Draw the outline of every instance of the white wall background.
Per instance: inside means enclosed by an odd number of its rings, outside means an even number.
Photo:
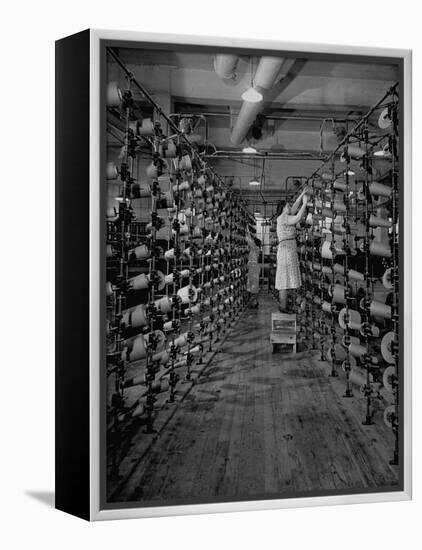
[[[302,547],[311,546],[313,550],[418,547],[422,514],[421,453],[421,370],[418,337],[422,325],[415,314],[414,345],[414,464],[414,502],[247,513],[89,524],[56,511],[30,495],[35,493],[48,500],[53,489],[54,456],[53,301],[54,267],[53,259],[54,112],[54,40],[88,27],[242,37],[296,41],[341,43],[414,49],[414,83],[415,157],[413,215],[416,220],[422,197],[417,164],[421,147],[421,43],[420,16],[417,3],[411,0],[375,2],[360,0],[349,2],[304,0],[295,2],[261,0],[252,8],[252,2],[219,0],[204,2],[188,0],[151,2],[136,0],[75,0],[64,2],[41,0],[34,2],[17,0],[3,4],[1,39],[1,129],[2,151],[7,151],[2,163],[1,245],[1,332],[0,363],[2,368],[0,402],[1,413],[0,522],[0,543],[3,548],[68,549],[95,547],[105,549],[117,548],[186,549]],[[417,283],[422,266],[418,245],[421,236],[418,225],[414,224],[414,275]],[[414,311],[421,307],[420,285],[414,291]]]

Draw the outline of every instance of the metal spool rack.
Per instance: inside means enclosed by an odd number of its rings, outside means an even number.
[[[121,154],[107,165],[107,179],[119,185],[118,206],[107,210],[107,365],[108,387],[112,389],[107,408],[107,442],[111,449],[109,468],[114,480],[119,480],[119,466],[128,436],[136,426],[141,426],[147,437],[163,428],[160,417],[170,414],[198,377],[220,346],[247,303],[246,283],[247,247],[245,229],[253,220],[242,200],[204,160],[184,132],[178,128],[142,85],[133,76],[113,50],[109,48],[108,53],[120,68],[128,83],[124,91],[111,82],[107,94],[107,109],[119,123],[123,134]],[[140,118],[134,103],[134,89],[151,106],[153,118]],[[142,223],[136,219],[136,205],[140,203],[144,211],[149,211],[149,222]],[[147,157],[149,162],[145,170],[142,163]]]

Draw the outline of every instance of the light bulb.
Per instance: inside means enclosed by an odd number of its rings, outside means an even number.
[[[248,89],[241,95],[241,96],[243,100],[248,102],[255,103],[259,102],[263,100],[263,96],[259,91],[252,87]]]
[[[258,151],[254,148],[249,146],[242,149],[242,153],[249,154],[256,154],[257,152]]]
[[[260,184],[260,182],[256,180],[251,180],[249,183],[249,185],[254,186],[259,186]]]

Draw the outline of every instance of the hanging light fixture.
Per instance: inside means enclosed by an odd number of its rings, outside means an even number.
[[[254,186],[260,186],[260,182],[258,180],[254,179],[252,179],[249,183],[249,185]]]
[[[257,150],[253,147],[251,146],[247,146],[242,149],[242,153],[249,154],[257,154]]]
[[[244,101],[252,103],[257,103],[263,101],[263,94],[253,87],[249,87],[246,91],[242,93],[241,97]]]
[[[241,97],[244,101],[252,103],[257,103],[263,101],[263,96],[261,92],[255,88],[253,80],[253,59],[251,56],[251,63],[250,61],[251,69],[251,85],[247,90],[242,93]]]

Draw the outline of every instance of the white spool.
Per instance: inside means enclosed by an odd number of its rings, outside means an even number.
[[[370,315],[374,317],[384,318],[389,319],[391,318],[391,307],[386,304],[374,300],[374,301],[371,302],[370,307]]]
[[[375,325],[370,325],[369,328],[371,337],[377,338],[380,336],[380,332],[379,328]],[[361,326],[360,330],[360,334],[363,336],[365,336],[365,330],[364,326]]]
[[[342,285],[336,284],[332,285],[330,285],[329,292],[332,298],[332,301],[336,303],[342,304],[346,304],[345,292],[346,288]]]
[[[374,182],[369,185],[369,191],[371,195],[375,195],[385,197],[390,197],[392,193],[392,188],[386,185],[376,182]]]
[[[361,316],[358,311],[348,309],[349,321],[346,326],[345,318],[347,310],[346,308],[342,308],[339,313],[338,319],[340,327],[344,330],[348,328],[352,330],[360,330],[361,326]]]
[[[396,377],[396,372],[395,367],[394,367],[390,365],[384,370],[383,377],[383,384],[387,392],[393,393],[394,388],[393,387],[394,378]]]
[[[370,254],[375,256],[382,257],[391,257],[391,250],[390,245],[373,241],[370,243],[369,250]],[[364,243],[361,243],[360,247],[361,251],[364,251]]]
[[[177,294],[180,298],[183,304],[193,303],[197,301],[198,293],[196,288],[192,285],[188,285],[184,287],[183,287],[177,291]]]
[[[112,246],[113,245],[107,244],[106,247],[106,257],[108,258],[112,258],[114,255],[114,250]]]
[[[371,214],[369,220],[369,225],[372,227],[380,227],[389,228],[392,226],[392,222],[389,220],[385,218],[378,217]]]
[[[106,285],[106,296],[110,297],[111,296],[113,295],[113,287],[111,282],[107,282]]]
[[[122,93],[119,87],[117,82],[114,81],[107,84],[106,97],[106,103],[108,107],[119,107],[122,100]]]
[[[153,136],[154,134],[154,124],[151,119],[147,118],[146,118],[142,120],[142,124],[138,126],[138,134],[142,136]]]
[[[172,308],[172,302],[170,297],[166,296],[162,298],[155,301],[154,304],[157,311],[164,314],[170,312]]]
[[[327,259],[332,259],[333,256],[331,248],[331,242],[325,240],[322,246],[321,253],[322,258]]]
[[[349,335],[348,338],[350,342],[356,345],[360,345],[360,341],[358,337],[352,336]],[[346,346],[345,342],[346,340],[346,336],[345,334],[342,338],[342,344],[344,347],[348,347],[351,345]]]
[[[147,246],[148,245],[142,244],[129,251],[129,257],[134,257],[139,260],[145,259],[149,257],[150,256],[150,252]]]
[[[147,289],[149,285],[149,279],[147,275],[148,274],[142,273],[141,274],[134,277],[128,280],[130,290],[140,290]]]
[[[107,162],[106,169],[106,176],[107,180],[114,180],[118,178],[118,170],[116,164],[113,162]]]
[[[192,165],[190,156],[188,155],[183,155],[179,162],[179,169],[189,171],[192,169]]]
[[[122,319],[122,323],[126,326],[130,326],[134,328],[142,327],[148,325],[148,319],[145,305],[140,305],[135,308],[131,310],[128,310],[123,313]]]
[[[351,268],[348,272],[349,279],[364,281],[364,274],[361,273],[352,269]]]
[[[385,289],[391,290],[393,288],[392,279],[392,268],[388,268],[384,273],[382,277],[382,283]]]
[[[158,173],[157,167],[153,162],[151,163],[150,163],[146,169],[146,174],[149,178],[153,179],[157,177]]]
[[[367,351],[366,346],[352,342],[348,347],[350,355],[354,356],[355,357],[361,357],[366,354]]]
[[[386,333],[383,337],[381,341],[381,353],[383,358],[387,363],[391,364],[395,364],[395,360],[394,355],[392,351],[395,340],[395,333],[391,331]]]
[[[395,415],[395,406],[393,405],[389,405],[389,406],[385,408],[383,418],[384,422],[387,427],[392,428],[393,423],[393,419]]]
[[[167,145],[167,146],[164,150],[164,154],[166,158],[175,158],[176,156],[176,146],[173,140],[168,140]]]
[[[392,122],[390,117],[389,116],[389,110],[386,106],[382,111],[378,119],[378,124],[381,129],[388,129]]]
[[[174,346],[177,347],[184,347],[188,342],[188,335],[187,333],[183,333],[174,340]]]

